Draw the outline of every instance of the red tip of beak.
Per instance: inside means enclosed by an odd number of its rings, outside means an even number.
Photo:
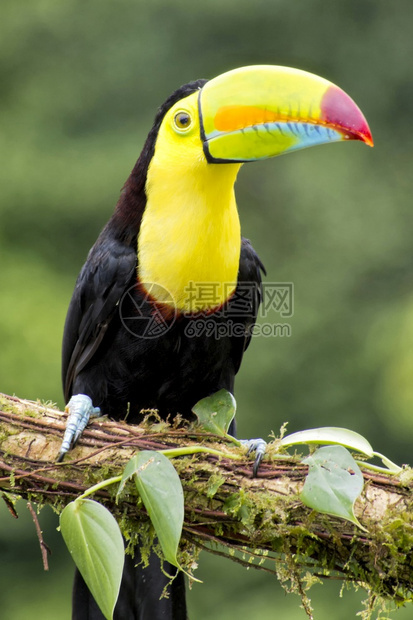
[[[364,142],[369,146],[373,146],[373,140],[370,129],[364,116],[361,111],[355,103],[346,93],[336,86],[330,86],[324,94],[321,104],[321,120],[335,129],[344,133],[348,139],[360,140]]]

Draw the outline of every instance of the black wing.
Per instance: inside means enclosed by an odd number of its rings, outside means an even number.
[[[137,261],[136,248],[136,242],[128,245],[111,235],[106,227],[90,251],[86,262],[79,275],[67,314],[63,337],[62,360],[62,376],[65,400],[67,402],[71,395],[74,381],[76,377],[94,355],[102,341],[122,295],[135,282]]]
[[[238,283],[235,295],[234,303],[237,303],[237,297],[243,308],[243,313],[245,317],[245,339],[241,342],[241,338],[237,338],[237,344],[233,356],[233,360],[235,368],[235,372],[238,372],[244,352],[250,344],[252,333],[252,329],[256,321],[258,312],[262,299],[262,278],[261,273],[266,274],[265,268],[248,239],[242,237]],[[245,309],[245,300],[248,300],[248,307]]]

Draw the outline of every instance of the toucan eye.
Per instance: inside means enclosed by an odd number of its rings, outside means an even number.
[[[180,131],[185,131],[189,129],[192,123],[191,115],[184,111],[180,111],[175,114],[174,119],[174,123],[176,128]]]

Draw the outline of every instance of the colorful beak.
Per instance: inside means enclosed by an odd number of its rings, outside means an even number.
[[[223,74],[206,83],[200,92],[199,107],[201,126],[201,136],[207,160],[212,163],[246,162],[267,158],[314,145],[346,140],[360,140],[373,147],[373,140],[366,119],[356,104],[344,91],[321,77],[296,69],[278,66],[260,65],[240,68]]]

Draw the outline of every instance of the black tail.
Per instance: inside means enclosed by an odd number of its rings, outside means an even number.
[[[159,557],[152,553],[149,565],[146,569],[136,563],[141,561],[126,554],[122,581],[118,601],[115,608],[114,620],[187,620],[184,574],[180,571],[168,588],[168,598],[160,598],[165,587],[170,581],[161,570]],[[72,620],[104,620],[104,616],[95,602],[80,573],[76,570],[73,589],[72,610]],[[175,574],[176,568],[164,562],[164,570],[171,575]]]

